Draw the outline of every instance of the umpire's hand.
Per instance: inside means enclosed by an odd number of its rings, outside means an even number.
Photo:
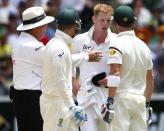
[[[89,60],[87,61],[92,62],[99,62],[101,60],[102,56],[102,52],[98,51],[100,52],[96,51],[90,50],[88,52]]]

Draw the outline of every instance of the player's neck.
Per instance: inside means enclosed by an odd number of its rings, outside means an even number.
[[[107,36],[108,32],[98,32],[94,31],[92,38],[95,42],[97,45],[98,45],[105,42],[105,40]]]

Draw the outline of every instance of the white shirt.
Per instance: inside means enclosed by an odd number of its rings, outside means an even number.
[[[109,51],[109,57],[108,64],[116,63],[118,64],[122,64],[121,69],[120,82],[120,86],[117,88],[116,93],[122,92],[126,92],[139,94],[143,95],[146,87],[146,78],[147,70],[153,69],[152,68],[153,64],[152,63],[151,54],[149,49],[145,43],[135,36],[134,31],[126,31],[118,34],[117,38],[111,43]]]
[[[103,56],[100,62],[86,62],[88,61],[83,62],[80,66],[80,83],[83,83],[87,78],[89,76],[94,72],[95,72],[99,73],[104,72],[108,73],[109,72],[107,64],[108,54],[109,46],[111,42],[115,37],[116,39],[116,34],[112,33],[109,29],[108,32],[108,34],[105,40],[105,42],[98,45],[92,39],[93,34],[94,26],[88,32],[81,34],[78,35],[74,38],[73,43],[73,52],[75,53],[79,52],[78,53],[86,52],[91,48],[95,51],[101,51]]]
[[[72,38],[63,32],[57,30],[54,38],[51,39],[46,46],[45,54],[44,59],[43,71],[43,75],[42,90],[43,94],[46,94],[52,96],[58,97],[65,100],[69,102],[69,106],[73,105],[74,103],[72,97],[72,58],[70,50],[68,46],[68,44],[72,43]]]
[[[22,32],[19,37],[17,41],[13,45],[12,52],[13,70],[13,76],[14,88],[20,90],[26,89],[33,90],[40,90],[42,71],[42,66],[44,55],[44,45],[31,35],[27,33],[23,32]]]

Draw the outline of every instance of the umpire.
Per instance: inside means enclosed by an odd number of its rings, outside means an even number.
[[[41,74],[44,52],[44,46],[39,40],[44,34],[46,30],[47,24],[53,21],[54,19],[53,17],[47,16],[45,15],[44,10],[40,7],[30,7],[24,11],[22,15],[23,21],[23,23],[17,27],[17,31],[21,31],[20,35],[18,39],[13,46],[12,56],[13,64],[13,77],[14,87],[11,88],[10,92],[10,96],[13,101],[13,106],[15,115],[17,119],[18,127],[18,131],[42,131],[43,121],[40,112],[39,102],[39,98],[41,94],[41,90],[40,85],[41,85],[42,73]]]

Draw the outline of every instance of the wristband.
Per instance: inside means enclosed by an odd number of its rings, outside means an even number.
[[[120,81],[120,77],[115,75],[108,75],[107,78],[107,86],[110,87],[119,87]]]

